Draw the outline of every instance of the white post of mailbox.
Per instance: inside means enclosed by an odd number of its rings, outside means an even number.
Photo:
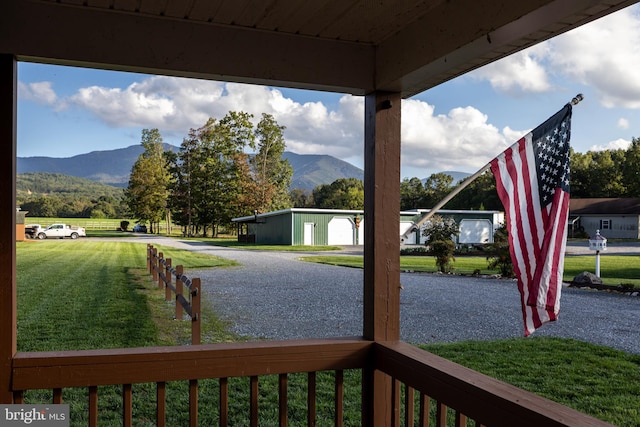
[[[606,238],[600,235],[600,230],[596,230],[596,235],[589,239],[589,249],[596,251],[596,276],[600,278],[600,251],[606,250],[607,246],[606,242],[608,242]]]

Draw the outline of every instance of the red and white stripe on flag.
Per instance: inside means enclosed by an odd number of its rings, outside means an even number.
[[[509,237],[509,246],[520,293],[526,337],[543,324],[558,319],[566,243],[566,232],[569,203],[569,142],[571,109],[567,113],[556,118],[563,110],[517,142],[491,162],[491,168],[495,178],[497,191],[505,209],[506,225]],[[554,118],[557,122],[549,123]],[[550,170],[549,164],[555,165]]]

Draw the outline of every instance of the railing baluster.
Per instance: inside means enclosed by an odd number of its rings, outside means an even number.
[[[198,380],[189,380],[189,418],[191,427],[198,427]]]
[[[158,382],[156,385],[157,388],[156,393],[157,397],[156,408],[156,423],[157,427],[165,427],[166,423],[166,382]]]
[[[308,372],[308,392],[307,396],[308,418],[308,427],[314,427],[316,424],[316,372]]]
[[[458,411],[456,411],[455,414],[455,426],[458,427],[466,427],[467,421],[467,417],[463,414]]]
[[[419,421],[420,427],[429,427],[430,403],[430,397],[424,393],[420,393]]]
[[[251,376],[250,379],[250,427],[258,427],[258,402],[259,384],[257,376]]]
[[[228,425],[228,378],[219,378],[219,400],[220,398],[219,406],[220,418],[219,423],[220,427],[227,427]]]
[[[60,388],[57,388],[53,389],[53,404],[61,404],[63,403],[62,394],[62,389]]]
[[[437,402],[436,426],[439,427],[446,427],[447,413],[447,406],[440,402]]]
[[[89,427],[97,427],[98,423],[98,390],[97,386],[89,386]]]
[[[123,414],[122,412],[123,419],[123,427],[132,427],[132,384],[123,384]]]
[[[391,391],[392,395],[391,394],[392,404],[392,427],[399,427],[400,423],[400,402],[401,398],[400,385],[400,381],[392,377],[392,387]]]
[[[288,422],[288,374],[280,374],[279,377],[279,427],[286,427]]]
[[[405,426],[409,427],[414,426],[414,421],[415,417],[414,410],[415,412],[414,395],[414,389],[411,387],[405,385]]]
[[[335,373],[335,421],[334,423],[336,427],[342,427],[344,422],[344,374],[343,370],[337,370]]]

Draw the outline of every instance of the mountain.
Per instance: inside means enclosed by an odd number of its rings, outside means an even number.
[[[142,145],[134,145],[126,148],[101,151],[97,151],[66,158],[40,157],[17,157],[17,173],[22,174],[32,172],[45,172],[62,174],[84,178],[94,181],[119,187],[126,187],[133,165],[144,150]],[[329,184],[340,178],[364,178],[363,170],[329,155],[302,155],[289,152],[285,152],[283,157],[289,161],[294,170],[291,188],[298,188],[309,191],[321,184]],[[176,151],[180,148],[169,144],[165,144],[165,150]]]
[[[288,160],[294,171],[292,181],[291,188],[297,188],[310,191],[319,185],[325,184],[329,184],[340,178],[356,178],[364,181],[364,171],[354,166],[349,163],[328,155],[302,155],[289,152],[285,152],[283,158]]]
[[[464,179],[472,175],[472,174],[464,172],[452,171],[443,171],[442,174],[446,174],[452,176],[453,178],[453,184],[455,184]]]
[[[144,150],[142,145],[134,145],[126,148],[102,151],[97,151],[66,158],[40,157],[17,157],[17,173],[40,172],[56,173],[85,178],[105,184],[121,187],[127,186],[132,167],[139,156]],[[177,151],[177,147],[165,143],[165,150]]]

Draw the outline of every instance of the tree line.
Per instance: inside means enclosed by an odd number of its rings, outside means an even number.
[[[128,214],[128,208],[122,199],[123,189],[103,184],[87,179],[57,173],[39,172],[30,172],[16,175],[16,201],[21,210],[29,212],[29,216],[36,217],[99,218],[126,218]]]
[[[621,149],[598,151],[589,151],[584,154],[571,150],[570,159],[571,176],[570,193],[572,198],[614,198],[625,197],[636,198],[640,197],[640,139],[634,137],[628,149]],[[424,183],[418,178],[403,179],[401,183],[401,209],[428,208],[432,207],[446,196],[458,183],[453,183],[453,177],[447,174],[437,173],[430,176]],[[491,172],[487,171],[470,184],[444,206],[444,209],[502,210],[503,208],[496,191],[495,180]]]
[[[269,115],[264,114],[255,127],[251,123],[252,115],[240,112],[229,112],[221,121],[211,118],[200,128],[190,130],[178,152],[163,151],[162,137],[157,129],[143,130],[141,139],[145,150],[132,169],[128,186],[125,190],[62,174],[38,173],[18,174],[16,187],[17,203],[33,217],[135,218],[140,221],[155,224],[164,219],[169,219],[185,228],[185,234],[202,234],[208,230],[215,234],[220,227],[228,228],[231,218],[292,207],[343,209],[360,210],[364,208],[364,186],[361,180],[353,178],[339,179],[329,184],[320,185],[310,192],[290,188],[292,168],[282,157],[286,147],[282,127]],[[571,198],[599,197],[640,197],[640,139],[634,138],[627,149],[592,151],[585,153],[571,152]],[[423,181],[416,177],[403,179],[400,185],[401,209],[431,208],[458,184],[449,174],[435,173]],[[447,204],[444,209],[502,210],[491,171],[478,178]]]

